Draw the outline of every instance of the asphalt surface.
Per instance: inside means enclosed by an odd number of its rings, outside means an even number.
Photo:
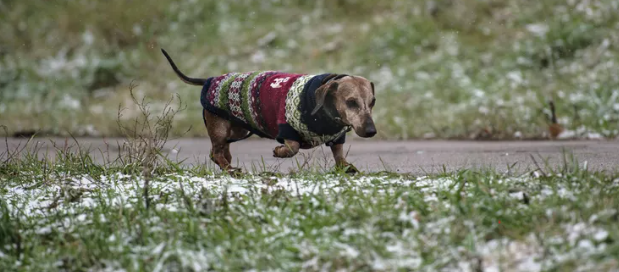
[[[348,160],[361,170],[373,172],[386,170],[411,173],[420,175],[465,169],[485,169],[492,168],[503,172],[508,170],[519,173],[537,169],[535,162],[541,167],[557,167],[563,165],[564,158],[574,158],[582,165],[586,164],[589,169],[615,171],[619,170],[619,141],[510,141],[506,142],[462,141],[393,141],[358,140],[345,143],[345,150],[348,150]],[[286,173],[301,166],[322,169],[332,167],[333,163],[332,156],[329,148],[325,146],[303,151],[292,159],[280,159],[272,157],[272,149],[279,144],[271,140],[250,139],[230,145],[234,164],[250,171],[276,171]],[[211,142],[206,138],[183,139],[170,140],[163,151],[173,160],[181,161],[185,164],[206,164],[214,166],[208,158]],[[93,157],[101,163],[106,158],[115,159],[118,153],[118,143],[122,143],[123,139],[78,138],[82,150],[89,149]],[[36,138],[28,145],[31,151],[35,145],[40,157],[46,156],[53,157],[56,149],[68,145],[75,150],[76,146],[74,139],[56,138]],[[26,139],[8,138],[8,148],[15,151],[18,146],[24,146]],[[7,148],[3,143],[0,147],[0,154],[4,154]]]

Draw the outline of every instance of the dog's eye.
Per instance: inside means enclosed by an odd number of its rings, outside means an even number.
[[[375,106],[376,99],[374,97],[373,99],[369,106],[371,107],[371,108]]]
[[[346,103],[347,107],[354,109],[359,108],[359,107],[358,103],[354,100],[350,99],[352,100],[347,100]]]

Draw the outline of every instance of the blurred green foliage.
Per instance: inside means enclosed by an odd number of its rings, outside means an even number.
[[[110,0],[106,1],[67,0],[61,1],[10,0],[0,2],[0,121],[12,132],[34,130],[63,135],[117,136],[118,105],[127,109],[121,119],[128,119],[138,111],[129,98],[128,85],[132,80],[140,84],[136,93],[154,102],[155,110],[177,92],[190,106],[176,121],[176,135],[193,126],[189,136],[207,135],[202,125],[199,101],[199,88],[185,85],[176,78],[159,52],[160,46],[168,50],[182,70],[191,76],[208,77],[231,71],[276,70],[304,73],[339,72],[363,75],[376,83],[378,100],[375,116],[381,137],[395,139],[420,138],[540,138],[546,135],[548,114],[547,99],[555,100],[560,123],[580,137],[615,137],[619,132],[619,79],[618,74],[619,2],[611,0],[590,1],[460,0],[410,1],[400,0],[274,1],[240,0],[227,1],[165,0],[155,2]]]

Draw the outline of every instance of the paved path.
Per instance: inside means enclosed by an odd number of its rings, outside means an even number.
[[[539,165],[543,167],[545,162],[553,166],[562,165],[564,154],[573,154],[582,166],[585,162],[590,169],[619,171],[619,141],[520,141],[498,142],[462,141],[391,141],[357,140],[346,144],[344,149],[349,149],[348,160],[364,171],[381,171],[386,170],[419,174],[458,170],[466,168],[494,168],[505,172],[512,164],[515,171],[522,172],[536,168],[531,155],[536,159]],[[272,157],[272,149],[278,144],[274,141],[255,139],[249,139],[232,145],[233,165],[239,165],[249,170],[254,169],[285,172],[296,169],[307,160],[310,166],[322,168],[332,166],[330,149],[326,147],[303,151],[293,159],[277,159]],[[193,138],[189,139],[172,140],[166,145],[165,152],[175,159],[185,159],[184,164],[207,163],[213,165],[208,159],[210,144],[208,139]],[[123,139],[106,139],[109,149],[102,139],[82,138],[77,140],[83,148],[89,147],[97,160],[101,161],[103,156],[115,157],[118,151],[117,143]],[[35,140],[40,144],[39,154],[54,153],[52,141],[58,146],[62,146],[66,143],[64,138],[47,139],[39,138]],[[8,139],[8,145],[12,149],[27,142],[21,139]],[[3,144],[0,148],[0,155],[7,149]],[[69,145],[75,144],[73,140],[69,139]]]

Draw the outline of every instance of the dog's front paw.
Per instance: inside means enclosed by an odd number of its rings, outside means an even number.
[[[226,170],[227,173],[232,177],[238,178],[242,176],[243,174],[242,170],[239,168],[232,167],[228,167]]]
[[[273,151],[273,155],[274,157],[283,158],[288,158],[293,157],[296,153],[290,149],[290,148],[285,145],[280,145],[282,146],[277,146]]]
[[[344,173],[349,174],[357,174],[361,172],[353,165],[349,163],[345,163],[347,164],[340,164],[336,166],[339,171],[344,171]]]

